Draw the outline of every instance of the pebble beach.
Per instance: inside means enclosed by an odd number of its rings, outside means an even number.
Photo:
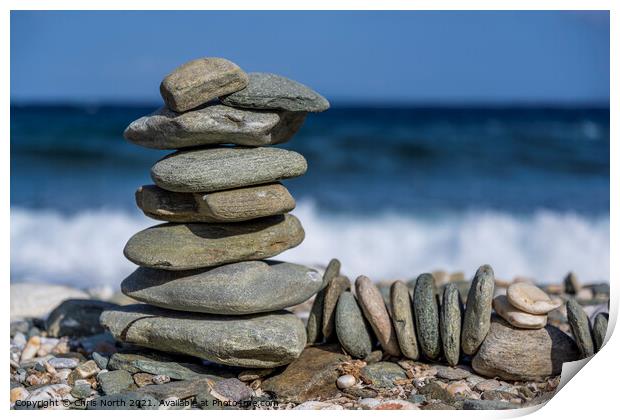
[[[551,398],[559,383],[562,364],[592,356],[604,345],[609,309],[609,283],[582,283],[573,272],[554,284],[542,284],[523,276],[507,281],[496,278],[492,265],[480,265],[470,279],[461,273],[441,271],[412,274],[409,279],[376,281],[363,273],[352,273],[336,258],[317,267],[272,259],[306,240],[303,221],[290,213],[296,204],[286,180],[302,177],[309,168],[305,157],[293,149],[278,148],[301,130],[308,114],[320,114],[330,108],[328,100],[304,84],[272,73],[247,73],[228,59],[208,57],[184,63],[166,76],[159,87],[165,106],[130,123],[123,136],[137,147],[173,151],[154,163],[149,172],[153,184],[136,186],[136,207],[159,223],[133,234],[122,252],[138,268],[118,284],[120,292],[101,294],[60,286],[14,283],[11,288],[11,409],[356,409],[489,410],[514,409],[541,404]]]

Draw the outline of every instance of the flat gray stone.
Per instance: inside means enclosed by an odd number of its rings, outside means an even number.
[[[245,222],[210,224],[199,223],[193,224],[173,224],[169,223],[157,225],[139,232],[130,238],[124,249],[124,256],[139,266],[174,271],[210,267],[235,262],[268,258],[300,244],[304,238],[304,232],[298,219],[289,214],[281,216],[275,216]]]
[[[294,314],[284,311],[273,313],[248,316],[221,316],[201,314],[193,314],[162,309],[146,305],[139,304],[125,306],[102,314],[101,321],[118,340],[157,350],[194,356],[225,365],[253,368],[269,368],[287,364],[298,357],[306,344],[305,326]]]
[[[462,306],[459,291],[456,284],[450,283],[445,286],[443,293],[443,297],[440,312],[440,329],[442,345],[444,357],[448,365],[455,366],[459,363],[460,347],[461,324]]]
[[[370,380],[373,386],[380,388],[391,388],[395,386],[394,380],[407,379],[406,373],[398,364],[391,362],[379,362],[377,363],[371,364],[364,367],[361,372],[366,379]]]
[[[120,393],[124,391],[135,389],[135,385],[131,374],[124,370],[116,370],[114,371],[102,372],[97,375],[97,380],[103,392],[103,394],[108,395]]]
[[[326,286],[323,304],[322,329],[322,334],[325,341],[331,340],[334,338],[335,328],[335,313],[339,297],[343,292],[351,289],[351,284],[348,278],[344,276],[337,276]]]
[[[220,222],[224,223],[245,221],[265,217],[287,213],[295,208],[295,201],[286,188],[281,183],[274,183],[203,194],[199,193],[182,193],[167,191],[155,185],[148,185],[139,187],[135,195],[137,205],[147,216],[157,220],[179,223],[204,222]]]
[[[483,265],[477,271],[469,291],[464,317],[461,338],[461,344],[463,352],[468,355],[474,355],[480,346],[489,330],[494,292],[495,279],[493,269],[488,265]]]
[[[156,149],[179,149],[206,145],[231,144],[246,146],[257,146],[272,145],[286,142],[298,131],[303,124],[306,114],[281,111],[257,111],[238,109],[222,105],[214,104],[192,111],[180,114],[163,107],[151,114],[140,118],[132,122],[124,132],[124,137],[131,142],[144,147]]]
[[[471,376],[473,374],[469,371],[461,368],[447,366],[437,365],[433,366],[437,371],[437,378],[444,379],[451,381],[456,381],[465,379]]]
[[[164,375],[176,380],[183,380],[207,378],[215,380],[219,380],[228,377],[234,377],[235,373],[233,370],[226,370],[220,367],[206,366],[199,364],[200,360],[188,357],[176,355],[160,354],[155,352],[149,353],[142,352],[140,353],[115,353],[111,356],[107,367],[111,370],[124,370],[133,374],[143,372],[155,375]]]
[[[327,110],[330,105],[328,101],[316,92],[304,85],[300,83],[281,76],[269,73],[249,73],[249,82],[247,88],[221,98],[222,103],[231,106],[243,108],[264,109],[278,109],[290,111],[305,112],[321,112]]]
[[[571,331],[583,358],[589,357],[594,354],[594,344],[592,338],[591,330],[588,317],[582,307],[573,299],[569,299],[566,304],[567,316]]]
[[[402,354],[409,359],[416,360],[419,358],[419,353],[414,322],[412,302],[409,293],[409,289],[405,283],[401,281],[397,281],[392,284],[390,292],[391,312],[394,327]]]
[[[170,398],[175,398],[184,399],[195,396],[203,390],[208,389],[212,381],[206,378],[198,379],[176,381],[155,385],[147,385],[141,388],[139,392],[151,395],[157,398],[161,401]]]
[[[339,297],[335,315],[335,329],[338,340],[345,351],[354,358],[359,359],[364,359],[372,352],[372,340],[370,328],[365,319],[354,295],[348,291],[344,291]]]
[[[480,375],[491,378],[497,377],[504,380],[519,381],[539,380],[546,377],[560,375],[563,363],[578,360],[580,357],[578,348],[573,340],[567,335],[549,324],[545,328],[534,330],[519,329],[512,326],[499,317],[494,316],[487,336],[472,361],[473,370]]]
[[[235,64],[223,58],[207,57],[190,61],[178,67],[164,78],[160,86],[160,92],[164,101],[169,108],[177,112],[184,112],[204,104],[220,96],[232,93],[245,88],[248,83],[248,76]]]
[[[114,303],[91,299],[69,299],[64,301],[50,313],[46,321],[46,330],[51,337],[59,337],[63,336],[80,337],[98,334],[104,331],[103,327],[99,324],[99,318],[103,310],[118,307]]]
[[[307,320],[307,336],[308,344],[318,343],[323,340],[322,332],[323,322],[324,300],[327,287],[335,277],[339,275],[340,271],[340,261],[336,259],[331,259],[323,275],[323,285],[320,291],[316,295]]]
[[[439,311],[437,301],[435,282],[432,274],[424,273],[417,278],[414,291],[414,311],[416,326],[419,342],[419,346],[422,354],[429,359],[434,360],[440,356],[441,350],[441,341],[439,327]]]
[[[356,280],[355,284],[358,301],[366,319],[370,324],[384,351],[388,354],[394,356],[400,356],[401,354],[397,337],[385,303],[377,286],[366,276],[359,276]]]
[[[156,163],[151,169],[151,177],[158,186],[168,191],[205,193],[276,182],[283,179],[292,178],[303,175],[307,169],[307,163],[303,156],[293,151],[271,147],[246,148],[242,147],[218,147],[214,148],[180,151],[168,155]]]
[[[598,352],[602,348],[606,334],[608,326],[608,319],[609,315],[606,313],[598,313],[594,319],[592,331],[592,337],[593,339],[595,352]]]
[[[239,315],[269,312],[286,308],[304,302],[317,292],[322,285],[322,278],[315,270],[299,265],[275,261],[245,261],[212,268],[186,271],[168,271],[141,267],[136,270],[122,282],[121,289],[124,294],[141,302],[164,308],[182,311],[227,315]]]

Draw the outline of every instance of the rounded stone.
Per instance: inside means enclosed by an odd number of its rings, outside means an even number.
[[[277,216],[232,224],[228,223],[210,224],[199,223],[193,224],[160,224],[137,233],[130,238],[124,249],[124,256],[139,266],[175,271],[209,267],[241,261],[256,260],[272,257],[301,243],[304,237],[304,232],[298,219],[289,214]]]
[[[222,105],[209,105],[196,110],[180,114],[165,107],[159,109],[153,113],[133,121],[124,131],[124,137],[131,142],[144,147],[156,149],[179,149],[206,145],[231,144],[249,146],[259,146],[283,143],[292,138],[303,124],[306,114],[302,113],[242,110]]]
[[[512,283],[508,288],[506,294],[507,298],[511,305],[520,310],[535,315],[544,315],[560,306],[559,302],[553,302],[549,296],[542,290],[534,285],[523,282],[516,283]]]
[[[300,83],[281,76],[269,73],[249,73],[248,77],[249,79],[248,85],[245,89],[221,98],[222,103],[233,107],[259,109],[276,109],[299,112],[321,112],[327,110],[330,105],[326,99],[308,87]]]
[[[520,310],[512,306],[505,295],[499,295],[493,301],[493,305],[495,312],[511,325],[518,328],[531,329],[539,329],[544,327],[547,323],[547,315],[534,315]]]
[[[139,187],[135,194],[137,206],[143,211],[145,215],[157,220],[179,223],[206,222],[212,223],[217,222],[227,223],[244,221],[287,213],[295,208],[295,201],[288,191],[281,183],[269,184],[203,194],[199,193],[182,193],[167,191],[155,185],[147,185]]]
[[[121,289],[124,294],[139,301],[164,308],[182,311],[229,315],[238,315],[268,312],[293,306],[305,301],[318,291],[322,284],[322,279],[315,270],[299,265],[275,261],[247,261],[219,266],[214,268],[185,271],[168,271],[141,267],[136,270],[122,282]]]
[[[608,319],[609,315],[606,313],[600,313],[595,316],[592,330],[592,334],[594,345],[595,352],[598,352],[602,347],[605,339],[606,333],[608,326]]]
[[[324,340],[328,341],[332,339],[335,331],[335,314],[337,305],[339,298],[343,292],[351,289],[351,284],[348,278],[344,276],[337,276],[332,279],[326,287],[323,304],[322,327],[322,333]]]
[[[394,356],[399,356],[401,353],[396,334],[385,304],[381,294],[377,287],[373,284],[369,278],[365,276],[359,276],[356,280],[355,284],[358,301],[366,319],[370,324],[384,351],[388,354]]]
[[[425,273],[419,276],[416,281],[413,298],[414,302],[414,310],[416,329],[418,336],[421,353],[427,358],[433,360],[439,358],[441,351],[441,345],[439,321],[439,315],[436,290],[434,278],[431,274]]]
[[[492,308],[492,301],[494,294],[494,284],[495,282],[493,269],[488,265],[483,265],[477,270],[468,294],[467,303],[463,320],[463,326],[461,336],[461,344],[463,352],[468,355],[474,355],[489,331]]]
[[[322,330],[323,326],[323,321],[324,301],[326,289],[327,287],[335,277],[339,275],[341,265],[339,259],[332,259],[328,264],[323,275],[323,285],[321,290],[316,295],[307,320],[307,335],[309,344],[317,343],[323,340]]]
[[[365,319],[354,295],[351,292],[345,291],[339,297],[335,315],[335,329],[338,340],[345,351],[354,358],[359,359],[364,359],[372,352],[372,339],[368,324]]]
[[[566,304],[568,322],[571,328],[572,334],[581,352],[582,358],[591,357],[594,353],[594,346],[588,316],[580,305],[573,299],[569,299]]]
[[[347,374],[348,375],[343,375],[338,378],[337,380],[337,384],[338,388],[343,389],[349,388],[355,385],[357,381],[355,377],[353,375]]]
[[[402,354],[409,359],[416,360],[419,358],[419,352],[416,335],[412,307],[412,303],[407,285],[401,281],[397,281],[392,284],[390,291],[391,313],[394,327]]]
[[[544,328],[535,330],[517,329],[498,317],[493,317],[488,334],[472,361],[472,367],[480,375],[492,378],[497,377],[504,380],[518,381],[537,380],[550,376],[554,376],[561,373],[563,363],[578,360],[579,356],[579,351],[573,340],[567,335],[555,327],[548,325]]]
[[[292,313],[285,311],[255,315],[231,316],[211,315],[173,311],[142,304],[124,306],[114,310],[104,311],[101,317],[101,322],[115,338],[123,342],[166,352],[184,354],[197,357],[220,364],[251,368],[268,368],[286,365],[299,357],[306,343],[305,329],[303,323]]]
[[[442,301],[440,311],[440,329],[443,352],[445,358],[448,365],[455,366],[459,363],[462,306],[460,299],[459,291],[455,284],[449,283],[444,288]]]
[[[221,96],[235,92],[244,88],[248,85],[248,75],[235,64],[226,59],[214,57],[206,57],[190,61],[178,67],[165,77],[161,83],[160,88],[161,95],[168,108],[178,112],[183,112],[197,107]]]
[[[194,192],[201,193],[225,190],[275,182],[284,179],[296,177],[304,174],[307,169],[307,163],[303,156],[293,151],[271,147],[246,148],[242,147],[217,147],[213,148],[179,151],[166,156],[155,164],[151,169],[151,177],[158,186],[168,191],[181,192]]]

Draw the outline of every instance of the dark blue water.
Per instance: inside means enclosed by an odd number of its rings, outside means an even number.
[[[388,210],[416,213],[450,212],[477,209],[487,209],[526,214],[541,209],[576,212],[591,215],[607,214],[609,210],[609,109],[493,108],[360,108],[335,108],[323,113],[309,116],[305,125],[290,143],[282,146],[300,152],[308,159],[309,169],[306,176],[285,182],[297,199],[312,198],[320,210],[331,212],[371,213]],[[134,208],[133,193],[137,186],[150,182],[149,167],[166,152],[140,148],[125,141],[121,133],[131,121],[154,110],[154,106],[12,106],[11,112],[11,206],[38,209],[53,209],[69,213],[91,208]]]

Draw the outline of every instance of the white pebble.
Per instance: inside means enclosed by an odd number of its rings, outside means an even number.
[[[338,388],[343,389],[349,388],[355,385],[357,381],[355,377],[352,375],[347,374],[347,375],[340,376],[337,380],[337,384]]]

